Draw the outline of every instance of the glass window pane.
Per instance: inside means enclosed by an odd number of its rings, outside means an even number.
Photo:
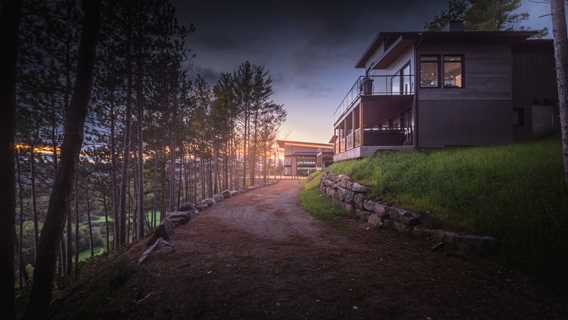
[[[438,81],[439,77],[438,72],[438,61],[436,57],[421,57],[420,70],[420,86],[424,88],[435,87],[439,87]],[[434,61],[431,60],[434,59]]]
[[[463,70],[462,57],[456,56],[444,56],[444,87],[457,88],[463,88]]]

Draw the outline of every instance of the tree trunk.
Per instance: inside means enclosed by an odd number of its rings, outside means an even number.
[[[36,174],[35,167],[35,150],[34,152],[35,146],[32,141],[30,148],[30,163],[31,187],[32,209],[33,217],[34,239],[34,259],[37,259],[39,243],[39,231],[37,205],[36,197],[35,178]]]
[[[83,139],[84,122],[88,111],[88,105],[90,101],[96,52],[96,46],[100,23],[100,0],[83,1],[84,13],[84,20],[79,49],[79,57],[76,81],[70,107],[65,114],[63,150],[61,156],[61,164],[58,169],[54,185],[51,192],[46,219],[41,233],[38,258],[34,274],[34,278],[30,301],[25,314],[25,319],[34,319],[43,318],[47,314],[51,299],[52,289],[58,245],[63,231],[66,208],[70,207],[68,201],[75,173],[75,169]]]
[[[143,239],[144,237],[145,220],[144,199],[144,171],[143,138],[144,105],[143,102],[143,70],[141,46],[140,40],[138,40],[138,49],[136,62],[137,70],[136,86],[137,120],[138,157],[137,166],[138,179],[137,182],[137,206],[138,212],[137,239]]]
[[[124,138],[123,154],[123,158],[121,174],[120,199],[119,247],[127,244],[128,239],[127,232],[128,227],[126,218],[127,214],[127,188],[129,179],[128,172],[128,165],[130,154],[130,140],[132,104],[132,59],[131,55],[132,37],[132,23],[131,19],[132,15],[129,11],[128,21],[127,44],[126,48],[127,64],[127,82],[125,126],[123,140]]]
[[[118,249],[119,237],[119,225],[120,221],[119,216],[119,199],[117,187],[118,187],[117,174],[117,156],[116,152],[115,131],[115,126],[116,116],[114,110],[114,101],[111,101],[110,110],[110,116],[111,124],[110,131],[111,165],[111,187],[112,205],[113,227],[113,247]]]
[[[24,214],[24,204],[23,185],[21,179],[21,169],[20,158],[19,153],[17,153],[15,159],[16,157],[17,177],[18,188],[19,204],[19,242],[20,244],[18,252],[19,258],[19,263],[20,285],[23,287],[27,285],[24,285],[25,263],[23,257],[23,235],[24,219],[25,221]]]
[[[87,217],[89,236],[89,246],[90,244],[91,257],[95,256],[93,237],[93,233],[91,215],[90,197],[88,189],[89,186],[87,184],[86,199],[86,205]]]
[[[9,319],[15,318],[14,265],[15,243],[15,189],[16,191],[14,158],[15,150],[16,98],[16,69],[18,49],[18,32],[20,21],[21,1],[17,0],[3,2],[0,15],[0,40],[2,44],[4,56],[0,61],[0,106],[3,112],[0,128],[1,143],[0,162],[1,171],[0,180],[5,191],[1,193],[0,202],[2,206],[0,210],[2,219],[0,221],[0,268],[2,295],[5,299],[3,315]]]
[[[80,242],[79,222],[80,224],[79,209],[79,195],[77,187],[77,182],[78,178],[76,175],[75,180],[75,184],[73,194],[74,194],[75,212],[75,248],[74,275],[74,279],[77,279],[79,270],[78,266],[79,264],[80,247],[79,240]]]
[[[254,114],[253,125],[254,123],[253,132],[253,140],[254,144],[251,153],[251,166],[250,170],[251,172],[250,178],[252,186],[253,185],[255,184],[256,174],[257,156],[258,134],[258,109]]]
[[[564,178],[565,184],[568,189],[568,44],[564,0],[551,0],[552,23],[555,49],[555,59],[559,105],[560,121],[563,152]]]
[[[110,232],[108,216],[108,208],[106,195],[103,191],[103,208],[105,216],[106,239],[106,252],[109,253],[110,251],[110,236],[109,232]]]

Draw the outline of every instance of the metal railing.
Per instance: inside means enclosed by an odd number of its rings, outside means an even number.
[[[413,95],[415,91],[414,75],[371,75],[367,76],[362,76],[358,77],[354,84],[347,93],[336,109],[333,116],[335,124],[344,114],[350,110],[354,103],[360,96],[365,95],[371,96],[374,95]]]

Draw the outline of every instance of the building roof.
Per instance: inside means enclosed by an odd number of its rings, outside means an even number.
[[[538,34],[536,31],[426,31],[422,32],[382,32],[377,35],[375,39],[367,49],[357,63],[355,68],[364,68],[368,61],[379,48],[384,41],[393,42],[402,40],[404,45],[411,41],[426,40],[449,41],[461,40],[466,41],[491,42],[496,41],[501,42],[505,41],[509,42],[522,41]]]
[[[282,140],[276,140],[277,143],[280,148],[284,148],[286,146],[310,147],[313,148],[325,148],[332,149],[333,145],[332,144],[324,143],[304,142],[300,141]]]

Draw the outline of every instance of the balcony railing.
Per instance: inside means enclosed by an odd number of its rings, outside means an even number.
[[[351,88],[336,109],[334,113],[334,122],[340,119],[344,114],[350,110],[354,103],[360,96],[365,95],[371,96],[374,95],[413,95],[415,91],[414,75],[371,75],[367,76],[360,76],[355,82]]]

